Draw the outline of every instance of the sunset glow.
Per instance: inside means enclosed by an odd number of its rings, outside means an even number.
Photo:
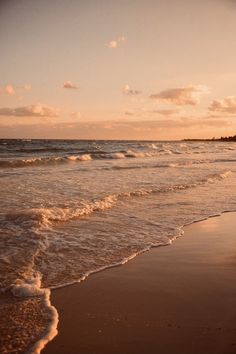
[[[95,1],[55,1],[12,0],[0,2],[1,71],[0,92],[0,138],[70,138],[109,139],[160,139],[203,138],[234,134],[236,127],[235,55],[236,7],[234,1],[222,0],[191,1],[187,0],[169,1],[163,0]]]

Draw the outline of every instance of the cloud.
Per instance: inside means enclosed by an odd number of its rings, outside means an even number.
[[[130,110],[126,111],[125,110],[125,115],[132,116],[134,115],[134,111]]]
[[[204,117],[198,118],[186,118],[170,119],[150,120],[134,121],[130,122],[130,121],[119,122],[113,121],[115,122],[108,122],[105,124],[109,124],[109,129],[124,128],[124,131],[131,129],[145,130],[147,129],[151,131],[156,129],[160,129],[160,128],[169,130],[170,129],[176,129],[180,128],[183,129],[192,128],[199,127],[197,128],[207,127],[211,127],[220,128],[233,125],[232,123],[226,119],[212,119]],[[107,128],[107,125],[104,125],[104,128]]]
[[[22,86],[14,87],[13,85],[9,84],[4,87],[0,88],[0,94],[3,94],[14,95],[18,92],[17,91],[25,90],[28,91],[32,89],[32,86],[29,84],[25,84]]]
[[[30,91],[32,88],[31,84],[24,84],[22,88],[27,91]]]
[[[71,117],[75,119],[77,119],[81,118],[81,113],[79,112],[71,112]]]
[[[121,36],[117,38],[112,40],[106,44],[107,47],[111,49],[115,49],[121,44],[127,40],[125,36]]]
[[[79,87],[71,82],[72,81],[65,81],[63,85],[63,88],[68,89],[78,89]]]
[[[36,123],[29,119],[27,124],[22,124],[20,118],[16,123],[12,124],[10,119],[5,123],[1,124],[1,138],[44,138],[48,139],[52,138],[57,139],[120,139],[135,140],[139,139],[152,140],[161,140],[191,138],[210,138],[213,136],[223,136],[232,135],[234,127],[233,119],[229,118],[223,119],[220,118],[214,119],[204,117],[198,118],[188,118],[152,120],[148,120],[142,121],[138,120],[134,121],[123,121],[119,120],[115,121],[90,121],[61,123],[56,120],[47,121],[47,119],[42,119]]]
[[[169,116],[177,114],[178,114],[182,111],[175,109],[163,109],[161,110],[153,110],[148,112],[152,113],[156,113],[164,116]]]
[[[136,90],[130,88],[130,87],[127,83],[123,88],[123,93],[129,95],[133,96],[138,95],[142,93],[142,91],[138,90],[134,89]]]
[[[108,45],[109,48],[113,48],[113,49],[117,48],[118,44],[119,43],[115,40],[113,40],[109,42]]]
[[[11,85],[6,85],[5,87],[1,88],[0,89],[0,94],[4,94],[13,95],[17,92],[15,92],[15,88]]]
[[[236,96],[229,96],[225,98],[220,100],[213,100],[209,108],[210,111],[217,112],[232,114],[236,114]]]
[[[25,117],[57,117],[58,115],[58,110],[52,107],[38,103],[32,105],[14,108],[0,108],[0,116],[6,116]]]
[[[199,102],[199,96],[202,94],[207,93],[210,91],[207,87],[199,85],[192,85],[188,86],[179,88],[173,88],[162,91],[159,93],[150,95],[150,98],[153,99],[160,101],[163,101],[177,105],[197,105]]]

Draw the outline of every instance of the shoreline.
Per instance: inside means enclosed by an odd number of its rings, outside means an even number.
[[[52,290],[51,302],[57,309],[59,313],[58,336],[43,349],[42,354],[63,353],[71,354],[75,353],[110,353],[143,353],[147,351],[151,354],[159,351],[163,353],[184,353],[188,354],[233,353],[236,349],[234,338],[236,334],[236,326],[229,324],[229,319],[236,305],[236,287],[233,283],[236,275],[236,240],[233,235],[236,224],[236,213],[230,212],[188,225],[184,227],[185,235],[179,238],[169,247],[162,247],[152,248],[149,252],[145,252],[126,264],[122,267],[113,267],[91,275],[83,282],[66,287]],[[222,235],[226,236],[222,244]],[[236,317],[236,311],[232,316]]]

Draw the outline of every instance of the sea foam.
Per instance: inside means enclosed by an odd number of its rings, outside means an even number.
[[[48,317],[48,324],[44,332],[42,337],[37,340],[37,341],[28,351],[29,354],[39,354],[49,341],[50,341],[56,336],[58,332],[57,327],[59,320],[58,313],[55,307],[51,304],[50,299],[51,292],[50,289],[41,288],[41,275],[37,272],[33,277],[29,278],[24,281],[21,279],[17,279],[11,288],[11,291],[14,296],[23,298],[34,297],[40,297],[43,304],[47,311]]]
[[[124,263],[151,247],[170,244],[174,238],[178,236],[182,225],[219,213],[224,210],[232,210],[235,206],[235,151],[225,144],[204,144],[199,148],[199,143],[123,142],[34,141],[21,143],[13,141],[2,146],[0,157],[1,177],[8,177],[1,179],[0,242],[1,282],[2,290],[11,290],[14,295],[32,303],[43,303],[49,318],[48,326],[41,338],[30,351],[38,354],[48,341],[57,334],[58,313],[50,302],[50,289],[80,281],[93,272]],[[29,167],[31,168],[14,170],[10,167]],[[37,167],[43,165],[43,171]]]

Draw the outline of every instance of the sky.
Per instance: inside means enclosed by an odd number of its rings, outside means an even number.
[[[236,0],[63,0],[0,0],[0,138],[125,139],[161,140],[191,138],[208,138],[232,135],[236,133]]]

